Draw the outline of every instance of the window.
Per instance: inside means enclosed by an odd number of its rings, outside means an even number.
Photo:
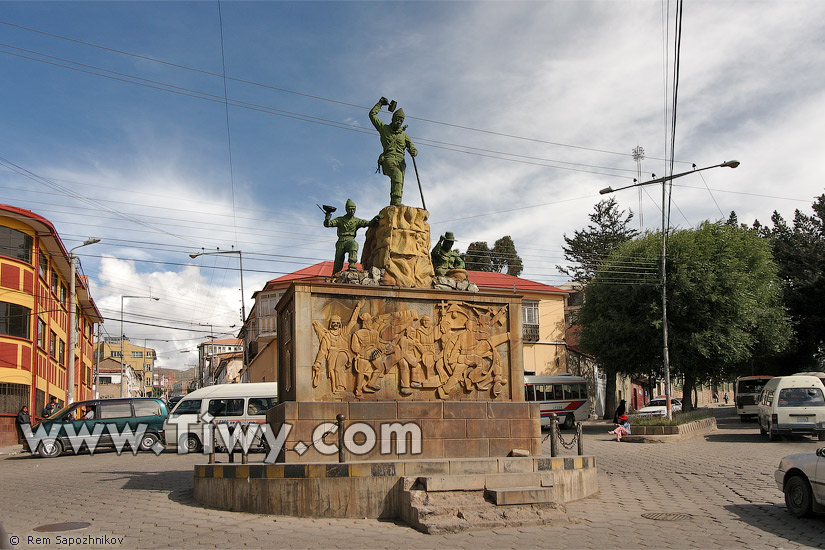
[[[126,401],[121,402],[103,403],[99,404],[99,418],[103,419],[110,418],[127,418],[132,417],[132,410],[130,402]]]
[[[23,405],[28,405],[29,391],[30,386],[21,384],[11,383],[0,383],[0,413],[15,414],[19,412]],[[34,420],[35,412],[30,410],[31,419]]]
[[[247,414],[251,416],[265,416],[267,410],[277,405],[277,398],[250,398],[248,403]]]
[[[825,406],[825,400],[821,389],[812,387],[806,388],[784,388],[779,391],[778,407],[818,407]]]
[[[41,250],[39,256],[39,274],[42,279],[47,280],[48,274],[48,257],[46,253]]]
[[[114,357],[119,358],[121,357],[121,352],[118,350],[111,350],[110,353],[110,357]]]
[[[29,323],[31,311],[30,309],[20,305],[4,302],[0,302],[0,334],[24,338],[29,338]]]
[[[58,361],[61,365],[65,365],[65,361],[66,343],[62,339],[58,339]]]
[[[174,411],[174,416],[185,414],[198,414],[200,413],[202,401],[198,399],[193,399],[189,400],[181,400],[178,404]]]
[[[56,273],[53,268],[51,271],[51,290],[53,294],[57,295],[58,289],[58,285],[59,281]]]
[[[113,383],[112,381],[112,377],[110,376],[99,376],[98,379],[100,384],[109,384]]]
[[[20,231],[7,227],[0,227],[0,255],[5,256],[23,261],[27,263],[31,263],[33,243],[32,237]]]
[[[134,401],[133,404],[136,417],[155,416],[161,416],[162,412],[159,404],[155,401]]]
[[[524,342],[529,343],[537,342],[539,339],[539,302],[535,301],[529,301],[525,300],[522,304],[522,312],[523,338]]]
[[[213,399],[209,401],[208,410],[209,413],[216,417],[227,416],[240,416],[244,414],[244,398],[238,399]]]
[[[143,352],[139,351],[132,351],[131,353],[131,357],[134,358],[143,358]]]
[[[532,402],[532,401],[536,401],[535,394],[534,386],[530,385],[525,385],[525,401]]]
[[[49,342],[49,353],[52,358],[56,357],[56,351],[57,353],[56,347],[57,337],[54,331],[50,331]]]
[[[46,323],[42,319],[38,318],[37,323],[37,345],[42,349],[46,350]]]
[[[65,285],[66,284],[61,283],[60,285],[59,292],[59,299],[61,304],[65,306],[66,305],[67,295],[67,289]]]

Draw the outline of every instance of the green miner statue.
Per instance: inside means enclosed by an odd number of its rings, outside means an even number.
[[[348,254],[349,270],[356,270],[356,265],[358,248],[358,244],[355,239],[357,230],[364,227],[368,227],[372,222],[355,217],[356,205],[352,200],[348,199],[346,203],[346,215],[331,219],[331,214],[336,209],[326,206],[323,208],[325,212],[324,227],[336,227],[337,231],[338,239],[336,243],[333,274],[337,273],[343,269],[344,254]]]
[[[378,113],[383,105],[391,105],[385,97],[381,97],[369,114],[370,120],[380,135],[380,140],[383,147],[383,152],[378,159],[378,164],[382,172],[390,178],[390,205],[395,206],[401,205],[405,167],[405,149],[410,151],[411,156],[415,157],[417,152],[410,139],[404,131],[408,127],[403,125],[405,115],[402,109],[398,109],[393,112],[391,123],[387,125],[378,118]]]
[[[440,236],[438,243],[432,248],[431,255],[432,262],[436,275],[444,275],[449,271],[453,269],[465,269],[465,264],[457,251],[451,249],[455,240],[452,232],[446,232],[444,236]]]

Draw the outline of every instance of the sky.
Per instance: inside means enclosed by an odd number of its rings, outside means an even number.
[[[408,156],[403,204],[429,210],[433,244],[446,231],[454,232],[460,252],[472,242],[511,236],[524,263],[523,278],[554,285],[565,283],[563,237],[586,227],[602,188],[626,186],[672,173],[679,173],[737,159],[739,168],[715,168],[674,180],[670,228],[689,228],[736,212],[740,222],[768,224],[774,210],[790,221],[796,208],[809,215],[814,198],[825,191],[822,157],[825,114],[825,1],[687,1],[677,34],[676,1],[567,1],[533,2],[0,2],[0,106],[0,202],[30,210],[52,221],[68,250],[95,236],[102,242],[75,250],[104,321],[103,335],[117,337],[123,312],[125,334],[134,343],[158,350],[158,367],[185,368],[196,364],[198,342],[237,335],[242,295],[247,314],[266,281],[334,257],[335,231],[323,227],[319,203],[342,207],[349,197],[357,203],[357,216],[369,219],[389,203],[389,178],[375,172],[381,145],[367,113],[381,96],[396,100],[406,115],[407,132],[416,146],[420,188]],[[620,208],[634,212],[633,226],[642,230],[661,230],[661,186],[615,192]],[[189,257],[190,253],[241,250],[244,293],[240,293],[239,253]],[[638,164],[631,151],[642,146],[645,156]],[[678,35],[678,87],[673,90]],[[121,296],[156,296],[159,301]]]

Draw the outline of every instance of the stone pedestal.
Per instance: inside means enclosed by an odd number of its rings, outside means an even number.
[[[521,326],[521,297],[513,294],[476,294],[446,291],[295,282],[278,304],[280,404],[268,413],[268,421],[276,434],[285,423],[290,429],[281,462],[338,461],[336,416],[343,415],[348,461],[372,459],[487,457],[505,456],[515,449],[540,453],[540,433],[538,409],[524,402]]]
[[[430,230],[427,221],[429,214],[426,210],[405,206],[388,206],[381,210],[379,224],[367,230],[361,261],[362,266],[367,271],[374,267],[385,270],[385,284],[410,288],[431,288],[434,272],[430,256]]]

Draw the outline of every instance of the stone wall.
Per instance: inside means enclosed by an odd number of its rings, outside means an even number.
[[[407,459],[430,459],[480,457],[506,457],[515,449],[522,449],[533,455],[541,454],[541,436],[538,404],[522,402],[436,402],[373,401],[369,402],[329,402],[325,403],[289,402],[279,404],[267,413],[267,420],[276,435],[286,423],[289,427],[289,432],[277,463],[338,462],[338,432],[334,428],[338,414],[344,415],[345,449],[345,460],[349,462]]]
[[[412,288],[430,288],[435,274],[430,257],[430,229],[427,221],[429,214],[426,210],[405,206],[388,206],[381,210],[378,225],[368,228],[361,260],[362,267],[368,271],[373,267],[385,270],[385,279],[383,284]]]

